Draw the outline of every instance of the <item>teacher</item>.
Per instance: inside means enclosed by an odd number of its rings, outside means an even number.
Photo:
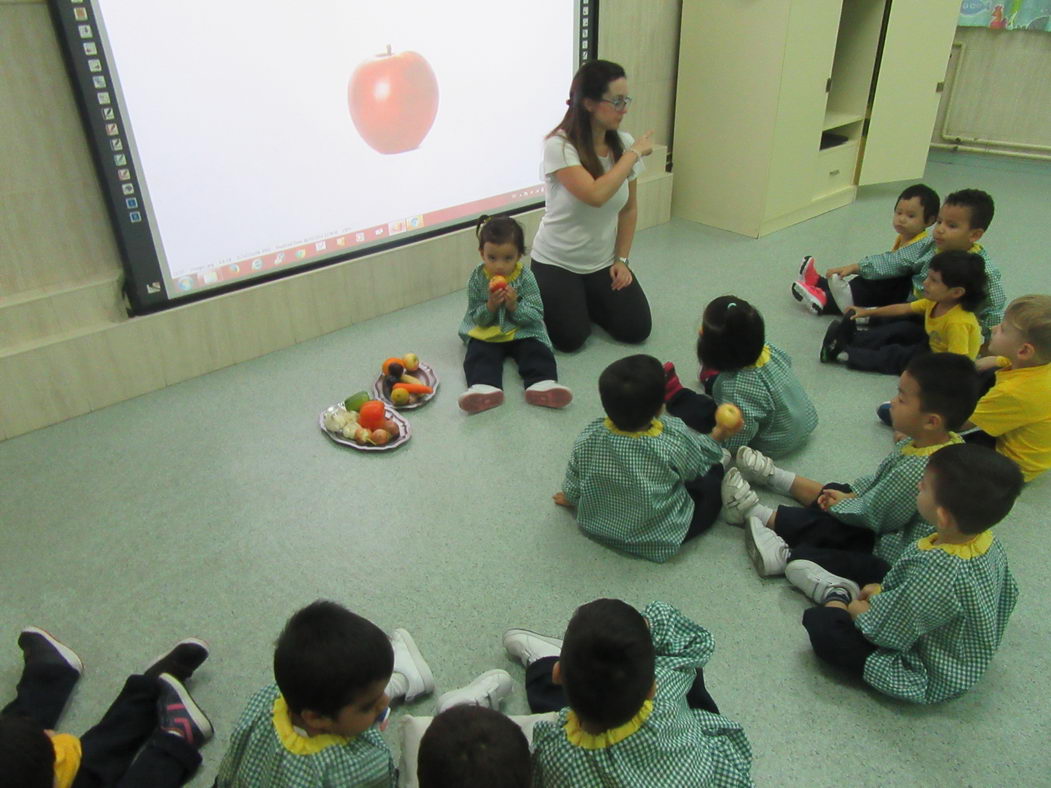
[[[546,195],[546,211],[532,245],[532,270],[540,289],[548,334],[556,349],[572,352],[584,345],[594,321],[618,341],[635,344],[644,341],[652,331],[649,303],[628,262],[637,220],[636,177],[644,168],[641,159],[652,152],[651,131],[636,139],[619,129],[631,101],[623,68],[609,61],[597,60],[584,63],[573,78],[566,115],[545,140],[543,167]]]

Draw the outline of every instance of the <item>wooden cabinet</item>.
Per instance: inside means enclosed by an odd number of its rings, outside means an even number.
[[[852,202],[859,184],[922,178],[941,88],[959,13],[959,0],[683,0],[673,146],[673,215],[757,237]]]

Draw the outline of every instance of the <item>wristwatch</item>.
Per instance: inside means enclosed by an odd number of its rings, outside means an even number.
[[[615,256],[615,263],[620,263],[626,266],[629,266],[629,258],[620,256]]]

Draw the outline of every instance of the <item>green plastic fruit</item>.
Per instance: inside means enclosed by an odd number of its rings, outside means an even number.
[[[359,391],[346,399],[343,406],[349,411],[359,411],[362,405],[372,398],[369,392],[365,391]]]

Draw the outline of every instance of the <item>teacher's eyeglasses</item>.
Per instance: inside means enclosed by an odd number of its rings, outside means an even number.
[[[632,97],[626,96],[619,96],[613,99],[601,98],[601,102],[609,103],[616,111],[625,111],[629,107],[633,100]]]

